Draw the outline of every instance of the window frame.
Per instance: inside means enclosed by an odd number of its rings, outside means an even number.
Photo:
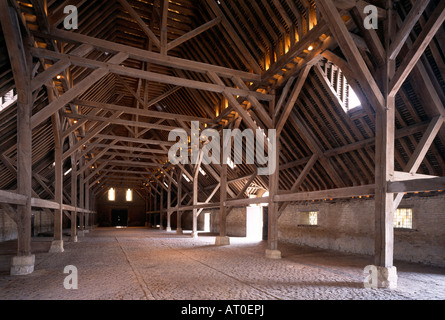
[[[299,211],[298,213],[299,215],[298,220],[299,218],[299,222],[298,226],[301,227],[318,227],[320,226],[319,222],[319,218],[320,210],[307,210],[303,211]],[[316,224],[311,224],[311,219],[310,215],[313,213],[316,213]]]
[[[394,212],[394,217],[393,226],[394,230],[401,231],[413,231],[414,229],[414,211],[413,207],[398,207]],[[396,219],[397,215],[396,215],[399,210],[411,210],[410,225],[412,226],[408,227],[400,226],[396,225]]]

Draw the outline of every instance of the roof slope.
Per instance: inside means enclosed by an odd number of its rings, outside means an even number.
[[[206,126],[218,129],[251,128],[252,122],[263,129],[272,129],[274,113],[278,119],[284,111],[275,109],[282,95],[284,104],[290,99],[306,64],[312,66],[284,125],[281,137],[280,170],[279,188],[284,191],[313,191],[373,184],[375,163],[376,109],[360,83],[315,3],[310,0],[207,0],[191,1],[133,0],[47,1],[47,17],[36,6],[36,0],[26,0],[15,3],[23,18],[23,24],[35,41],[34,68],[36,79],[53,68],[54,75],[35,88],[33,114],[37,115],[56,99],[82,87],[72,100],[58,109],[64,135],[65,171],[78,161],[80,169],[85,162],[85,173],[95,193],[99,194],[112,186],[131,187],[146,192],[155,186],[160,189],[170,177],[177,182],[176,169],[167,162],[168,138],[169,129],[177,127],[189,130],[193,118],[207,121]],[[443,114],[443,104],[445,100],[444,63],[444,30],[441,26],[396,97],[396,135],[395,166],[397,171],[404,171],[430,123]],[[49,114],[33,129],[33,189],[42,198],[53,199],[54,125]],[[0,112],[0,190],[16,189],[16,103]],[[383,37],[383,27],[371,34],[360,26],[359,11],[347,5],[350,1],[340,1],[345,24],[370,72],[376,74],[381,58],[370,37]],[[228,169],[229,195],[234,198],[247,197],[251,194],[260,195],[268,191],[268,176],[254,176],[257,166],[244,163]],[[443,176],[445,168],[445,129],[441,128],[418,171],[425,175]],[[430,1],[401,49],[397,62],[399,66],[440,5],[440,1]],[[205,175],[199,175],[200,202],[206,201],[219,182],[221,166],[202,165]],[[5,45],[0,45],[0,96],[14,88],[14,81]],[[238,103],[248,114],[242,114],[224,92],[218,92],[220,87],[249,90],[258,96],[272,94],[276,96],[275,102],[237,97]],[[63,30],[64,9],[67,4],[76,4],[78,11],[78,30],[69,33]],[[403,0],[394,4],[400,27],[416,1]],[[361,107],[347,111],[349,93],[353,88],[361,101]],[[180,173],[193,177],[193,168],[185,164]],[[170,115],[163,118],[145,111],[163,112]],[[192,190],[192,183],[184,183],[185,192]],[[131,108],[122,114],[116,106]],[[67,56],[70,62],[67,66],[62,63]],[[69,186],[71,180],[67,174],[65,184]],[[234,76],[222,76],[235,70]],[[206,66],[224,67],[207,70]],[[1,44],[5,35],[0,31]],[[218,201],[218,191],[212,201]],[[221,82],[215,81],[214,71]],[[122,57],[123,48],[129,52]]]

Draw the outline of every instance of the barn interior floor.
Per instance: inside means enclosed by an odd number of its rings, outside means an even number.
[[[27,276],[13,277],[8,274],[10,257],[15,253],[15,241],[0,243],[0,299],[91,300],[146,300],[301,300],[320,299],[324,300],[363,299],[368,300],[445,299],[445,269],[403,262],[395,262],[399,277],[397,290],[363,288],[364,267],[372,263],[372,257],[345,254],[324,250],[320,250],[282,243],[278,245],[283,257],[280,261],[265,259],[266,242],[249,242],[244,238],[231,238],[231,246],[214,247],[215,235],[201,233],[199,239],[192,239],[188,234],[180,235],[163,231],[140,228],[115,229],[111,228],[100,228],[88,233],[76,243],[64,242],[65,252],[57,254],[47,252],[52,238],[33,238],[33,245],[36,261],[34,273]],[[68,265],[74,265],[78,271],[78,290],[68,290],[64,288],[64,268]]]

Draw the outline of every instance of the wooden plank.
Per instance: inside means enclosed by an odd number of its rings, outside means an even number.
[[[300,116],[295,113],[290,113],[290,119],[296,124],[296,128],[299,132],[302,138],[307,142],[309,147],[313,153],[318,155],[320,161],[325,169],[330,175],[330,177],[333,181],[338,187],[344,187],[346,186],[342,178],[339,174],[335,169],[329,159],[323,156],[324,152],[319,145],[317,140],[314,134],[303,121]]]
[[[390,96],[395,96],[419,60],[439,29],[442,25],[445,19],[445,2],[442,0],[436,8],[413,45],[409,52],[404,58],[402,62],[390,84]]]
[[[240,51],[243,56],[249,64],[255,74],[260,75],[262,71],[256,60],[250,53],[248,49],[233,27],[227,19],[218,4],[213,0],[206,0],[207,5],[210,6],[216,17],[222,17],[222,24],[230,36],[232,40]]]
[[[204,123],[209,124],[213,122],[213,120],[208,118],[198,117],[186,115],[170,113],[166,112],[153,111],[144,109],[140,109],[118,105],[96,102],[92,101],[80,100],[77,99],[73,101],[76,104],[88,107],[113,111],[121,111],[127,114],[142,116],[151,118],[168,119],[172,120],[189,121],[198,121],[204,124]]]
[[[32,198],[31,201],[31,206],[33,207],[40,208],[44,208],[57,210],[60,209],[60,204],[52,200],[47,200],[36,198]]]
[[[408,174],[415,175],[424,159],[434,140],[442,126],[444,121],[444,117],[438,116],[433,119],[427,129],[422,138],[404,169]],[[396,195],[393,203],[393,207],[394,211],[398,208],[404,196],[404,193],[400,193]]]
[[[232,76],[236,76],[246,81],[255,82],[260,81],[261,77],[257,74],[254,74],[242,71],[213,65],[170,56],[167,58],[161,54],[125,45],[80,34],[57,29],[51,29],[51,34],[42,34],[35,31],[36,36],[40,36],[45,38],[49,37],[58,40],[77,43],[83,43],[92,45],[96,49],[104,52],[115,53],[128,53],[129,58],[144,62],[185,70],[203,73],[210,71],[216,72],[219,76],[232,78]]]
[[[284,108],[280,118],[277,123],[275,127],[277,131],[277,137],[279,137],[290,114],[293,109],[305,82],[312,66],[311,65],[307,65],[300,74],[295,84],[292,92]]]
[[[279,176],[280,170],[278,169],[279,165],[280,153],[281,145],[278,138],[276,145],[274,149],[275,154],[270,157],[269,161],[276,161],[277,164],[275,170],[269,176],[269,193],[268,216],[268,230],[267,249],[275,251],[278,250],[278,237],[279,239],[278,230],[278,203],[274,202],[274,197],[278,194],[279,186]],[[273,156],[277,160],[271,160]]]
[[[350,33],[336,8],[332,0],[322,0],[324,1],[317,0],[316,2],[325,19],[326,19],[333,35],[337,40],[339,45],[352,68],[355,72],[358,81],[365,91],[368,98],[376,109],[381,111],[384,110],[385,100],[376,82],[359,51]]]
[[[270,197],[260,197],[258,198],[249,198],[239,199],[233,200],[235,199],[229,199],[224,202],[225,207],[245,207],[251,204],[266,204],[270,202],[271,201]]]
[[[375,5],[375,4],[368,1],[360,0],[335,0],[335,4],[337,8],[341,9],[348,10],[348,11],[354,8],[356,8],[362,12],[363,12],[365,8],[369,5]],[[378,16],[380,19],[384,19],[387,17],[387,13],[385,9],[382,8],[377,6],[377,10]]]
[[[0,190],[0,203],[11,204],[24,206],[27,202],[27,196],[19,194],[18,193],[4,190]]]
[[[440,116],[436,116],[431,122],[418,145],[411,157],[407,165],[405,166],[404,171],[411,173],[416,173],[432,144],[442,126],[444,122],[444,117]]]
[[[313,155],[308,162],[302,171],[293,185],[290,191],[292,193],[296,193],[306,178],[309,173],[313,168],[315,164],[318,159],[318,155]],[[283,203],[279,208],[278,213],[278,217],[280,217],[283,212],[288,205],[288,203]]]
[[[445,177],[438,177],[440,178],[422,179],[418,179],[402,181],[388,181],[387,188],[389,193],[409,193],[431,191],[445,190]]]
[[[117,75],[131,77],[161,83],[168,84],[217,93],[221,93],[226,90],[232,94],[244,97],[254,97],[260,100],[269,101],[273,100],[273,96],[268,94],[264,94],[260,92],[228,87],[223,84],[219,85],[213,84],[206,82],[182,78],[133,68],[122,66],[118,64],[110,63],[112,60],[108,62],[102,62],[85,58],[74,56],[70,54],[64,54],[56,53],[43,49],[34,49],[30,50],[34,56],[42,58],[57,60],[68,57],[73,65],[96,69],[94,72],[97,79],[96,81],[100,79],[100,71],[106,70]],[[87,78],[77,85],[76,88],[82,83],[82,86],[77,89],[79,90],[84,89],[85,85],[83,82],[90,78]],[[84,93],[82,91],[78,94]]]
[[[153,32],[146,24],[141,18],[139,15],[126,0],[118,0],[122,6],[126,9],[132,18],[136,20],[137,23],[157,48],[161,49],[161,45],[160,41],[156,35]]]
[[[362,196],[373,195],[375,191],[375,185],[364,185],[362,186],[350,187],[325,190],[309,192],[285,193],[281,193],[275,196],[274,199],[275,202],[287,202],[306,201],[328,199],[337,199],[355,197]]]
[[[161,9],[160,20],[160,53],[163,55],[167,55],[168,47],[167,49],[168,41],[168,19],[169,1],[167,0],[160,0],[160,11]]]
[[[258,127],[250,115],[239,103],[235,98],[232,93],[225,91],[222,92],[222,93],[229,103],[240,115],[246,123],[250,129],[256,131]],[[222,86],[224,85],[222,81],[216,73],[208,71],[209,76],[215,84]]]
[[[272,120],[268,113],[265,109],[263,105],[259,102],[257,98],[253,96],[247,96],[248,100],[252,105],[255,112],[259,117],[266,127],[267,128],[272,128],[273,126]],[[249,89],[243,81],[239,78],[234,77],[233,80],[236,86],[237,85],[240,89],[245,90],[249,90]]]
[[[366,16],[365,16],[363,8],[355,7],[351,10],[351,15],[355,23],[360,30],[364,37],[364,39],[371,54],[376,61],[376,63],[379,67],[384,65],[384,62],[386,58],[386,50],[385,50],[377,32],[377,30],[365,28],[364,23]]]
[[[109,70],[103,68],[94,71],[90,76],[80,82],[74,87],[70,89],[66,92],[60,97],[54,101],[50,103],[43,109],[37,113],[32,116],[31,121],[32,129],[36,128],[40,124],[69,103],[87,90],[95,83],[104,76],[109,73]],[[108,61],[108,63],[113,64],[118,64],[123,62],[128,58],[128,54],[119,53]]]
[[[398,31],[391,44],[389,51],[389,59],[394,60],[396,59],[398,55],[409,35],[423,13],[426,8],[430,2],[430,0],[419,0],[415,1],[411,10],[404,20],[402,28]]]
[[[18,256],[27,256],[31,254],[31,207],[32,185],[32,136],[31,119],[33,103],[34,103],[31,88],[31,71],[32,61],[31,57],[26,54],[25,44],[28,38],[23,38],[18,19],[15,10],[8,6],[8,1],[0,1],[0,21],[2,29],[17,92],[17,183],[18,193],[26,197],[25,203],[18,206],[17,210],[17,214]]]
[[[82,114],[84,115],[78,114],[79,115],[67,113],[63,113],[64,116],[72,119],[76,119],[81,120],[86,119],[90,121],[98,122],[102,122],[110,124],[117,124],[122,125],[133,126],[143,128],[165,131],[169,132],[178,128],[173,126],[161,125],[155,123],[151,123],[140,121],[126,120],[115,117],[111,118],[97,116]]]
[[[171,50],[189,40],[195,37],[213,27],[217,25],[222,21],[222,17],[216,17],[216,18],[191,31],[170,42],[167,46],[167,50]]]
[[[394,174],[392,181],[401,181],[410,180],[429,179],[438,178],[437,176],[433,176],[420,174],[414,174],[407,172],[405,172],[395,171]]]
[[[73,154],[78,150],[85,144],[90,140],[93,138],[109,125],[111,120],[112,121],[120,117],[123,113],[121,112],[116,112],[109,118],[107,119],[109,120],[98,125],[84,136],[81,140],[72,145],[69,150],[66,151],[63,155],[63,160],[65,160]]]
[[[130,142],[138,144],[153,145],[163,145],[169,147],[174,146],[175,142],[162,141],[158,140],[146,139],[136,138],[126,137],[115,135],[99,134],[95,136],[97,137],[96,138],[107,140],[116,140],[124,142]]]

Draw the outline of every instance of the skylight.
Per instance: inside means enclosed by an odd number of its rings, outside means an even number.
[[[321,73],[321,80],[325,82],[327,86],[329,86],[333,93],[337,95],[339,104],[341,105],[345,112],[350,112],[357,108],[361,107],[361,102],[358,96],[349,83],[341,69],[333,63],[328,61],[324,61],[317,66],[317,70]]]
[[[2,111],[17,101],[17,94],[14,94],[14,90],[11,90],[4,95],[5,96],[0,97],[0,112]]]
[[[358,97],[353,89],[349,86],[349,96],[348,105],[348,109],[351,110],[353,109],[361,106],[361,103]]]

